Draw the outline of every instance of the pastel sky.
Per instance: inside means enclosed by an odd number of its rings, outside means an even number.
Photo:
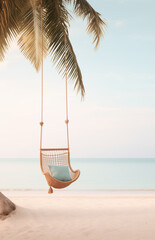
[[[81,101],[80,95],[77,95],[73,88],[72,82],[69,83],[69,102],[70,134],[71,157],[86,157],[90,158],[99,157],[155,157],[155,53],[155,13],[154,15],[155,4],[154,0],[89,0],[90,4],[106,19],[108,26],[105,33],[105,37],[102,41],[97,51],[94,51],[92,44],[92,38],[86,34],[85,30],[86,26],[78,17],[71,21],[70,38],[76,53],[81,69],[86,90],[85,100]],[[39,157],[40,87],[40,76],[23,56],[18,49],[14,42],[7,54],[4,62],[0,64],[0,157]],[[66,131],[64,122],[65,118],[65,83],[60,74],[59,76],[49,58],[44,61],[45,74],[44,79],[45,84],[44,139],[43,143],[44,147],[62,147],[66,146]]]

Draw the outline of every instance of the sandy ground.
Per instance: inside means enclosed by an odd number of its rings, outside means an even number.
[[[41,194],[33,195],[20,193],[22,194],[14,194],[8,195],[13,202],[17,204],[17,210],[6,219],[0,222],[0,240],[22,240],[26,239],[35,240],[72,240],[70,239],[79,240],[128,240],[155,240],[155,195],[147,194],[137,194],[139,195],[131,194],[107,194],[93,193],[85,194],[87,193],[75,194],[58,194],[56,193],[52,195]]]

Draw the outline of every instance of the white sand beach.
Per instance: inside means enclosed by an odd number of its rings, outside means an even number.
[[[99,192],[93,193],[75,192],[74,193],[66,192],[56,193],[52,195],[48,195],[44,192],[43,194],[17,193],[11,193],[10,195],[4,192],[17,206],[16,211],[11,214],[12,215],[0,222],[0,240],[22,240],[26,239],[35,240],[72,240],[70,239],[79,240],[103,240],[153,240],[155,235],[155,194],[146,192],[136,193],[109,193]]]

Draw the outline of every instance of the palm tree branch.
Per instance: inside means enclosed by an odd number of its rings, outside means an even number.
[[[2,61],[4,59],[5,53],[9,46],[11,40],[17,36],[18,32],[18,24],[20,17],[21,9],[21,5],[22,7],[21,1],[17,0],[11,1],[13,0],[6,0],[4,1],[0,1],[0,40],[0,61]]]
[[[18,44],[25,57],[29,59],[36,69],[38,71],[40,67],[42,59],[42,46],[43,48],[44,56],[46,56],[47,50],[47,43],[44,31],[41,31],[41,14],[40,1],[38,0],[31,0],[26,3],[25,4],[22,15],[20,29],[20,37],[18,41]],[[43,23],[44,21],[45,15],[44,8],[43,11]],[[42,35],[43,37],[43,47],[42,44]]]
[[[95,43],[95,49],[99,44],[100,40],[103,36],[105,26],[106,27],[106,21],[101,19],[101,15],[96,11],[95,11],[89,3],[85,0],[73,0],[74,11],[77,16],[82,16],[84,20],[86,17],[87,21],[87,31],[89,34],[93,34],[93,43]],[[68,1],[70,0],[65,0]]]
[[[52,56],[52,60],[56,66],[58,70],[58,72],[63,74],[63,78],[65,75],[65,33],[66,35],[66,45],[67,67],[67,72],[69,79],[74,80],[75,82],[74,88],[76,88],[77,92],[81,91],[81,95],[84,96],[85,91],[82,79],[82,75],[78,64],[77,59],[70,41],[69,39],[68,32],[68,26],[69,22],[68,13],[64,5],[63,6],[63,1],[60,0],[56,1],[46,0],[47,7],[46,10],[46,32],[48,36],[49,42],[49,52]]]

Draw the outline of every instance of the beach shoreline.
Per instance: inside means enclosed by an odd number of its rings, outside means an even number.
[[[54,197],[61,196],[59,197],[76,196],[86,196],[97,197],[95,196],[102,197],[117,197],[122,196],[120,197],[129,196],[135,196],[133,197],[140,196],[155,196],[155,189],[131,189],[123,190],[125,189],[115,190],[84,190],[62,189],[54,189],[53,188],[54,192],[53,194],[48,194],[48,188],[47,190],[43,189],[42,190],[30,189],[19,189],[13,189],[7,190],[9,189],[5,190],[1,190],[1,192],[5,195],[9,197],[19,196],[23,197],[24,196],[41,196],[39,197],[44,196],[44,197],[49,196]]]
[[[36,240],[59,240],[63,239],[68,240],[72,239],[79,240],[95,240],[118,240],[122,239],[129,240],[145,240],[153,240],[155,233],[154,225],[155,219],[155,191],[84,191],[78,191],[60,190],[49,196],[46,191],[3,191],[4,194],[17,205],[17,210],[11,214],[8,218],[0,222],[0,240],[20,240],[25,239]]]

